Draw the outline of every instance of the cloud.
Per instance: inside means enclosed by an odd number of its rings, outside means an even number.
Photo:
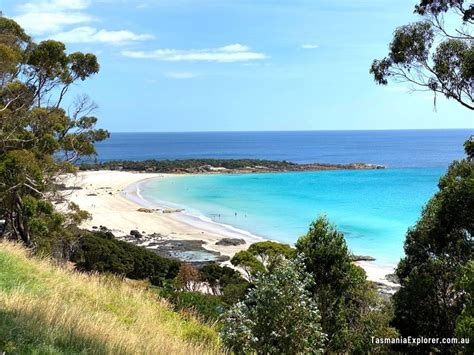
[[[314,44],[308,43],[309,44],[305,44],[301,45],[301,48],[304,49],[315,49],[319,48],[319,45],[318,44]]]
[[[66,32],[63,32],[52,35],[51,38],[67,43],[100,43],[121,44],[133,41],[141,41],[151,39],[154,37],[148,34],[136,34],[127,30],[121,30],[115,31],[101,30],[91,27],[83,26],[85,27],[78,27]]]
[[[262,60],[268,58],[265,54],[251,51],[249,47],[239,44],[232,44],[227,46],[211,49],[191,49],[187,50],[169,49],[159,49],[152,51],[123,51],[122,55],[132,58],[145,59],[152,59],[164,61],[178,62],[179,61],[194,61],[217,62],[225,63],[236,62],[245,62],[257,60]]]
[[[19,11],[26,12],[39,12],[50,11],[52,8],[54,11],[71,10],[82,10],[88,8],[90,4],[90,0],[45,0],[41,1],[30,2],[18,5],[17,7]]]
[[[94,21],[93,17],[82,11],[90,5],[90,1],[82,0],[44,0],[46,1],[29,2],[16,7],[20,14],[14,18],[26,31],[36,35],[41,35],[62,30],[66,25],[75,25]]]
[[[13,18],[31,34],[54,39],[67,43],[97,43],[120,44],[136,41],[141,41],[153,38],[153,36],[148,34],[137,34],[128,30],[115,30],[99,29],[85,25],[97,20],[86,11],[93,2],[89,0],[40,0],[38,1],[32,1],[16,6],[19,15]],[[65,29],[81,25],[81,26],[66,30]]]
[[[188,72],[167,72],[169,73],[164,73],[164,76],[168,78],[175,79],[190,79],[194,78],[198,76],[199,75],[194,73]]]

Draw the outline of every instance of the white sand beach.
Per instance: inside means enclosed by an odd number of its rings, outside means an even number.
[[[151,178],[160,178],[164,179],[174,176],[169,174],[143,173],[115,171],[87,171],[66,177],[63,182],[69,187],[73,186],[81,189],[67,190],[65,194],[66,199],[77,204],[92,215],[91,219],[83,223],[82,227],[89,229],[105,226],[118,236],[123,236],[129,234],[131,230],[137,230],[142,233],[147,234],[157,233],[163,235],[165,239],[188,240],[203,240],[205,248],[232,257],[236,252],[246,249],[249,245],[263,239],[235,228],[199,218],[189,214],[185,211],[166,213],[150,210],[161,206],[152,206],[137,193],[137,188],[139,183]],[[390,286],[397,286],[385,279],[385,275],[393,272],[392,268],[383,268],[371,262],[358,262],[364,268],[370,280]],[[247,243],[237,246],[222,246],[215,243],[224,238],[237,238],[244,239]]]

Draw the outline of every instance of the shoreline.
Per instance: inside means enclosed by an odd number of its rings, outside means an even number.
[[[73,186],[80,189],[67,190],[64,197],[68,201],[75,202],[80,208],[89,212],[93,218],[82,223],[81,227],[91,230],[97,230],[101,226],[105,226],[120,238],[128,235],[131,230],[137,230],[149,235],[156,233],[162,235],[164,240],[179,240],[194,241],[199,240],[204,242],[203,247],[208,250],[230,257],[239,251],[247,249],[249,245],[262,239],[243,231],[214,222],[203,221],[198,217],[177,212],[165,213],[145,213],[139,209],[157,208],[157,206],[139,197],[136,193],[136,184],[152,178],[168,178],[176,175],[168,174],[127,172],[111,171],[87,171],[65,177],[63,182],[69,187]],[[223,238],[237,238],[245,240],[245,244],[234,246],[224,246],[215,244]]]
[[[192,227],[197,227],[206,232],[211,232],[222,233],[223,237],[230,238],[237,238],[248,239],[252,243],[265,240],[265,238],[255,235],[248,231],[227,224],[216,222],[207,217],[191,213],[186,208],[186,206],[173,206],[169,205],[165,202],[158,201],[154,203],[147,200],[140,194],[140,185],[150,179],[154,179],[154,177],[149,177],[135,182],[127,186],[122,192],[122,196],[126,199],[144,208],[161,209],[167,209],[171,208],[182,209],[182,211],[173,214],[173,218],[175,218],[181,222]],[[163,178],[172,178],[176,176],[172,174],[163,174]]]
[[[268,239],[257,236],[247,231],[239,229],[233,226],[216,222],[206,217],[202,218],[185,211],[177,210],[169,213],[159,212],[146,213],[138,210],[149,209],[167,209],[167,206],[149,202],[140,195],[139,188],[142,183],[150,179],[159,178],[173,178],[181,174],[152,173],[98,170],[99,171],[84,171],[65,177],[66,186],[74,186],[80,188],[71,190],[64,199],[74,202],[91,214],[92,218],[80,225],[86,229],[95,230],[100,226],[105,226],[120,238],[128,235],[131,230],[138,230],[147,234],[157,233],[164,236],[164,240],[174,240],[203,241],[203,248],[231,258],[236,252],[247,249],[250,244]],[[393,288],[397,285],[387,280],[385,275],[393,273],[393,268],[383,267],[375,262],[360,261],[355,262],[365,270],[368,279],[386,288]],[[236,238],[245,240],[245,244],[234,246],[215,245],[223,238]]]

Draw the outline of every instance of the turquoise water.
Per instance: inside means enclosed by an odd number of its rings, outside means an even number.
[[[152,179],[141,185],[141,193],[144,198],[152,202],[183,206],[190,212],[208,217],[217,222],[228,224],[262,237],[294,244],[298,237],[306,232],[310,223],[319,215],[324,214],[344,233],[349,246],[354,254],[372,255],[380,263],[394,265],[403,254],[403,242],[407,229],[417,221],[423,206],[437,189],[438,178],[445,172],[445,168],[405,168],[395,169],[360,171],[337,171],[261,174],[180,176],[163,179]]]

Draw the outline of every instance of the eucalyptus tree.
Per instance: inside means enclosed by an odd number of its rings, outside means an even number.
[[[404,249],[405,253],[396,270],[402,287],[393,297],[395,312],[393,323],[403,336],[435,338],[472,337],[474,330],[472,299],[472,265],[474,246],[473,238],[474,228],[474,141],[472,137],[464,143],[467,158],[453,162],[438,184],[439,189],[423,209],[420,220],[407,233]],[[387,56],[383,59],[374,61],[370,70],[378,84],[387,85],[390,79],[410,83],[413,89],[428,90],[454,100],[467,109],[474,110],[474,7],[473,1],[453,0],[421,0],[415,7],[415,12],[421,16],[421,21],[397,28]],[[467,345],[439,344],[424,344],[411,350],[418,351],[456,352],[463,351],[471,352]]]
[[[434,93],[435,100],[438,93],[449,99],[453,99],[466,108],[474,111],[474,5],[472,1],[456,0],[422,0],[415,7],[415,12],[422,17],[420,21],[403,26],[396,29],[386,57],[373,62],[370,72],[378,84],[387,85],[390,79],[403,82],[409,83],[413,90],[427,90]]]
[[[96,106],[87,96],[81,96],[66,108],[65,102],[72,86],[79,81],[83,81],[100,71],[95,54],[76,52],[68,54],[63,43],[51,40],[35,43],[15,21],[0,16],[0,219],[4,220],[1,236],[19,240],[32,247],[37,246],[40,239],[63,233],[59,230],[66,224],[74,223],[85,216],[74,205],[72,213],[60,213],[55,211],[51,202],[56,178],[59,174],[74,171],[74,164],[82,157],[95,154],[94,143],[108,138],[108,131],[95,128],[98,119],[91,115]]]

